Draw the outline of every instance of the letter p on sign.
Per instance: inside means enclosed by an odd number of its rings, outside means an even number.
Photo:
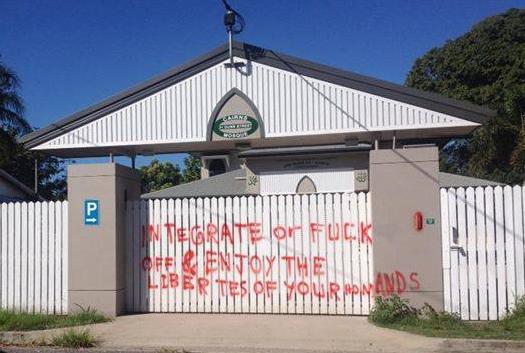
[[[84,225],[90,226],[91,225],[99,225],[99,200],[85,200],[84,203]]]

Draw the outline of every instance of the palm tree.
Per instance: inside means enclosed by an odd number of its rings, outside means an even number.
[[[18,93],[18,89],[20,88],[20,81],[16,73],[9,68],[0,60],[0,128],[11,131],[15,131],[19,134],[23,134],[31,131],[31,127],[27,121],[23,117],[24,107],[23,102]]]

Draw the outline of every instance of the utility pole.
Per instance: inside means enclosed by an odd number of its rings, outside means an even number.
[[[38,160],[36,157],[34,160],[34,190],[35,194],[38,194]]]

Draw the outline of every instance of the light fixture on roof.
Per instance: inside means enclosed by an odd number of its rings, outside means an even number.
[[[233,35],[238,34],[242,32],[245,26],[245,22],[243,17],[228,4],[226,0],[222,0],[226,10],[224,17],[224,24],[226,28],[228,34],[229,46],[229,56],[230,62],[224,65],[229,68],[237,67],[241,67],[245,65],[244,63],[240,62],[235,63],[233,55]]]

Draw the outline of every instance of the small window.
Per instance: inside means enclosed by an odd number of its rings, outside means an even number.
[[[314,182],[308,176],[304,176],[299,182],[296,189],[296,193],[300,194],[313,193],[317,192],[317,190]]]
[[[214,159],[209,162],[208,169],[210,178],[212,176],[213,176],[222,174],[226,172],[226,168],[225,161],[222,159]]]

